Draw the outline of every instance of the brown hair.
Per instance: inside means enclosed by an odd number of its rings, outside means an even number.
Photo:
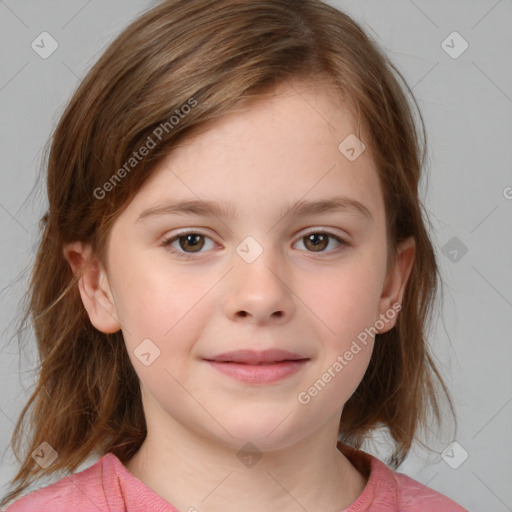
[[[426,139],[424,123],[413,95],[399,71],[357,23],[340,11],[320,1],[260,0],[166,0],[141,15],[114,40],[75,91],[56,128],[47,157],[47,190],[50,210],[41,218],[42,230],[21,325],[32,319],[40,361],[37,385],[20,415],[10,444],[22,467],[10,484],[19,483],[0,503],[5,505],[38,478],[59,471],[73,471],[90,456],[112,452],[124,463],[134,455],[147,435],[138,378],[128,357],[121,331],[107,335],[93,328],[79,295],[77,280],[63,254],[63,245],[78,240],[90,243],[103,263],[107,237],[114,221],[146,181],[156,165],[178,142],[271,87],[290,78],[328,79],[359,114],[384,193],[388,237],[393,258],[398,242],[411,236],[416,240],[416,260],[404,293],[402,309],[396,325],[386,333],[378,334],[370,364],[357,390],[345,404],[340,424],[340,442],[358,449],[375,428],[387,428],[395,446],[388,464],[397,469],[408,453],[420,427],[427,425],[430,410],[439,424],[441,412],[436,379],[441,386],[455,418],[452,400],[428,350],[427,333],[440,280],[433,246],[426,228],[427,216],[417,193],[425,157]],[[58,458],[45,470],[30,455],[44,441],[57,450]],[[26,415],[31,407],[29,443],[21,459],[19,455]],[[144,146],[151,147],[144,158],[127,166],[135,151]],[[413,102],[420,116],[421,135],[411,107]]]

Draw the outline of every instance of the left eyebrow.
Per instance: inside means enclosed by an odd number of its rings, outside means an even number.
[[[308,201],[300,200],[296,202],[290,203],[284,206],[281,212],[282,216],[290,214],[297,216],[317,215],[334,212],[344,212],[362,217],[373,222],[373,217],[369,209],[362,203],[354,199],[343,196],[337,196],[328,199],[313,201]]]
[[[225,202],[220,204],[212,201],[204,200],[183,200],[181,201],[171,202],[150,208],[142,212],[137,219],[136,223],[143,222],[151,218],[166,215],[188,215],[205,216],[212,215],[221,218],[234,218],[237,214],[237,209],[233,204]],[[281,218],[286,215],[300,216],[317,215],[334,212],[346,212],[373,221],[372,215],[368,208],[359,201],[343,196],[338,196],[327,199],[312,201],[301,200],[285,204],[281,210]]]

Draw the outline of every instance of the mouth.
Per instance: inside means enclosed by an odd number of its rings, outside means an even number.
[[[273,364],[280,363],[284,361],[296,361],[310,358],[308,358],[300,354],[278,349],[271,349],[262,351],[246,350],[240,350],[219,354],[211,358],[206,360],[225,363],[237,363],[253,365],[266,364]]]
[[[211,366],[223,374],[245,383],[254,384],[262,384],[276,382],[299,372],[306,364],[310,359],[302,355],[282,350],[274,349],[259,352],[250,350],[241,350],[217,355],[210,359],[205,359]]]

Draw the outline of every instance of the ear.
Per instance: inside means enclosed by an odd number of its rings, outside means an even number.
[[[406,284],[411,272],[414,260],[415,252],[415,241],[413,237],[409,237],[398,244],[396,257],[394,265],[388,269],[386,278],[379,303],[379,310],[381,322],[386,325],[377,331],[381,334],[394,327],[397,318],[398,306],[402,304],[403,296],[405,290]],[[389,313],[393,310],[393,316]]]
[[[119,331],[121,326],[118,320],[113,294],[109,284],[106,271],[101,264],[95,257],[90,245],[79,242],[73,242],[64,246],[63,251],[64,256],[70,265],[73,272],[78,278],[79,291],[84,305],[88,313],[91,323],[100,331],[106,333],[113,333]]]

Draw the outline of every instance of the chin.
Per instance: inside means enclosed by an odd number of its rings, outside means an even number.
[[[230,422],[228,418],[224,418],[221,422],[229,433],[222,429],[217,432],[217,440],[235,450],[240,450],[249,443],[254,446],[260,451],[272,451],[284,449],[299,441],[303,436],[299,426],[289,421],[294,416],[288,411],[284,415],[281,409],[278,414],[263,414],[256,411],[243,417],[233,418]]]

